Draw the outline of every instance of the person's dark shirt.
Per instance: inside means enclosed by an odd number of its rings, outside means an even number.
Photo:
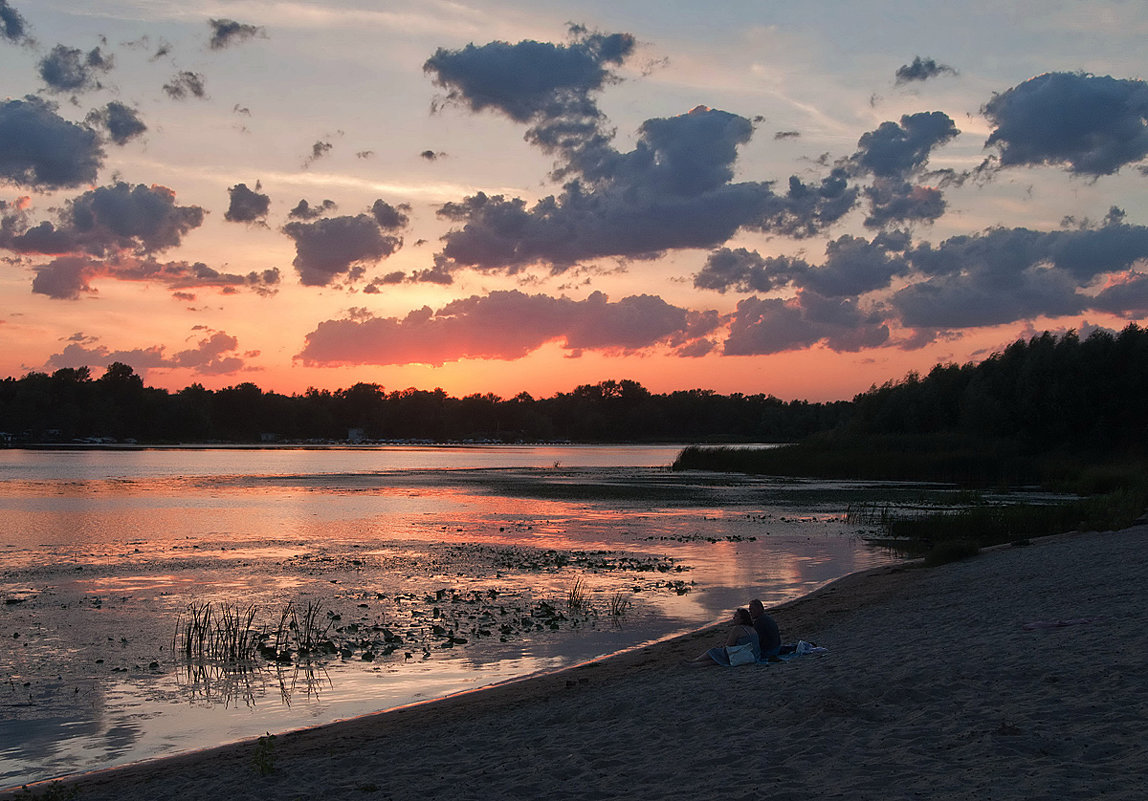
[[[779,629],[775,621],[769,614],[764,613],[753,621],[753,625],[758,634],[762,657],[775,656],[779,652],[781,641]]]

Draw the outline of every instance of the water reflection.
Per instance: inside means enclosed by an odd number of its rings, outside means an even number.
[[[675,474],[647,465],[579,468],[566,459],[603,462],[626,455],[618,448],[571,452],[537,449],[451,451],[452,470],[429,470],[426,453],[404,453],[408,468],[383,463],[392,452],[150,452],[26,457],[31,473],[22,479],[0,470],[0,507],[6,588],[24,595],[0,607],[6,630],[20,633],[19,646],[0,650],[0,700],[4,749],[0,754],[0,785],[5,786],[345,718],[587,660],[717,620],[754,597],[776,604],[845,573],[893,560],[892,555],[866,547],[841,520],[850,498],[895,494],[890,488]],[[317,602],[332,615],[350,657],[223,666],[174,662],[169,647],[176,613],[192,600],[234,602],[239,598],[272,613],[288,602]],[[565,607],[565,598],[575,579],[585,583],[586,603],[576,614]],[[630,602],[625,617],[609,614],[612,598]],[[385,630],[402,645],[388,651]]]
[[[210,709],[222,704],[225,709],[241,705],[251,710],[268,698],[269,688],[277,689],[277,701],[289,709],[295,698],[318,701],[323,691],[334,686],[324,663],[306,660],[287,665],[264,662],[214,663],[200,662],[188,663],[176,669],[173,674],[178,695],[190,705]]]

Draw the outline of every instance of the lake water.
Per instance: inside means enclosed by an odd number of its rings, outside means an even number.
[[[342,719],[565,666],[697,628],[758,596],[769,606],[802,595],[836,577],[897,558],[865,543],[844,517],[854,502],[915,502],[923,488],[906,485],[781,480],[667,470],[680,446],[536,446],[420,447],[385,446],[344,448],[52,450],[0,450],[0,681],[0,788]],[[190,603],[254,608],[256,628],[274,630],[289,603],[298,612],[309,607],[341,652],[279,664],[260,659],[238,665],[180,658],[171,648]]]

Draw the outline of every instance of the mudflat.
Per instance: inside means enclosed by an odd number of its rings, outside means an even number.
[[[1066,534],[984,552],[972,559],[928,569],[910,564],[856,573],[773,611],[785,640],[812,640],[828,652],[764,666],[687,668],[680,663],[721,640],[723,630],[709,629],[570,669],[376,715],[29,787],[31,793],[82,799],[429,799],[761,798],[946,799],[1141,798],[1148,781],[1148,747],[1142,733],[1148,716],[1148,682],[1143,681],[1148,642],[1148,524],[1121,531]]]

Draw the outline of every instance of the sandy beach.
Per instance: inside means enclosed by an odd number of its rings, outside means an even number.
[[[1148,684],[1142,678],[1148,646],[1148,524],[1119,532],[1066,534],[985,552],[972,559],[935,568],[887,567],[851,576],[774,611],[786,640],[811,640],[829,651],[785,663],[735,668],[687,668],[680,663],[718,641],[722,633],[712,629],[572,669],[412,707],[275,737],[271,745],[249,742],[33,786],[32,793],[82,799],[469,799],[724,798],[989,799],[1141,798],[1148,783]]]

